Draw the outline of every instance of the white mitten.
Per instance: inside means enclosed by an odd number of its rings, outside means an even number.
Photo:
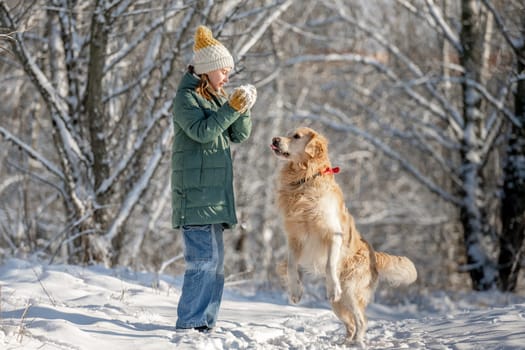
[[[257,92],[256,87],[250,84],[248,84],[240,87],[241,88],[245,89],[247,98],[247,106],[246,104],[247,110],[250,110],[253,106],[255,104],[257,97]]]
[[[242,85],[234,89],[231,95],[230,94],[229,102],[232,107],[238,111],[242,113],[252,108],[257,98],[257,92],[255,87],[250,84]]]

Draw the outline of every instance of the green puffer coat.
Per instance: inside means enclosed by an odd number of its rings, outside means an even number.
[[[195,89],[199,83],[199,79],[191,73],[186,73],[183,77],[176,94],[174,101],[173,117],[174,135],[172,150],[172,175],[171,179],[172,195],[172,228],[178,228],[184,225],[222,224],[228,229],[237,223],[234,198],[232,161],[230,149],[230,142],[239,143],[247,139],[251,132],[252,124],[249,112],[242,114],[233,109],[227,102],[226,98],[214,98],[211,102],[196,93]]]

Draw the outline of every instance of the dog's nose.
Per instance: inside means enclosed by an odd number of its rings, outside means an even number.
[[[281,140],[279,137],[274,137],[272,140],[272,144],[276,146],[278,146]]]

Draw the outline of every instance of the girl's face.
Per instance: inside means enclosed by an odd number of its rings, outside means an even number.
[[[229,80],[228,77],[231,70],[230,66],[229,67],[223,68],[212,71],[207,73],[209,80],[210,83],[212,87],[215,91],[219,91]]]

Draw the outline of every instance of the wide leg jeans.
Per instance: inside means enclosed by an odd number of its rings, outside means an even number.
[[[223,229],[222,225],[214,224],[210,225],[199,225],[183,226],[182,231],[184,239],[184,253],[186,265],[182,290],[182,294],[179,301],[177,311],[178,316],[176,328],[193,328],[206,326],[210,328],[215,326],[221,302],[224,284],[224,258]]]

